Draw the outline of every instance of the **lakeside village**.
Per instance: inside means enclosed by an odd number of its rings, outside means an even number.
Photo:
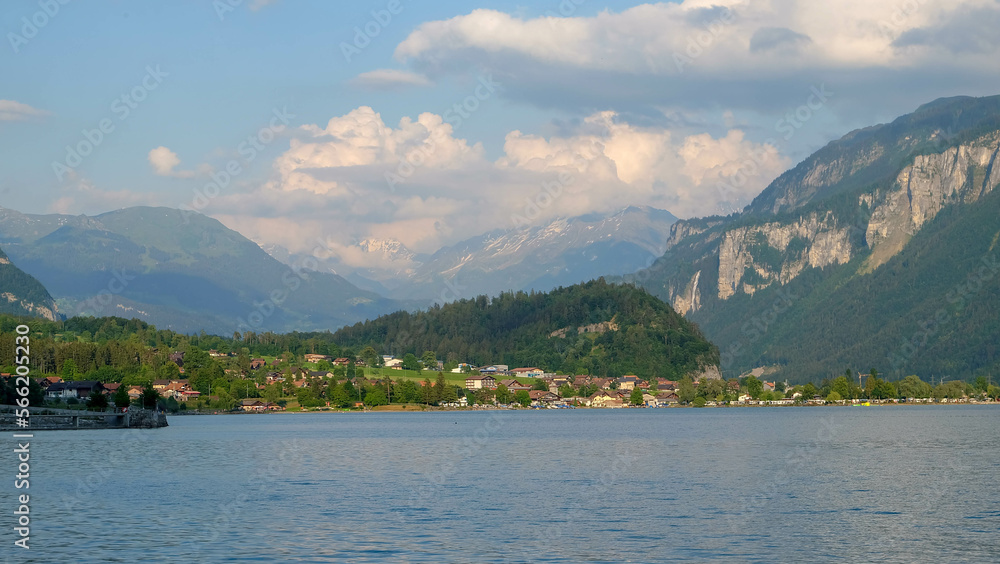
[[[31,404],[84,409],[122,409],[135,402],[145,407],[157,406],[173,413],[202,413],[346,410],[377,410],[567,408],[637,408],[812,405],[871,405],[901,403],[997,403],[1000,389],[982,376],[973,384],[960,381],[943,382],[934,387],[913,375],[895,382],[883,381],[874,370],[868,376],[850,372],[816,384],[795,385],[766,381],[762,368],[727,381],[718,376],[674,381],[661,378],[646,380],[630,374],[616,378],[548,373],[539,368],[498,365],[475,367],[462,363],[438,361],[434,352],[426,352],[419,360],[411,353],[402,358],[374,355],[370,346],[363,357],[354,358],[309,354],[296,358],[287,352],[280,358],[237,358],[235,353],[208,352],[217,373],[215,378],[203,369],[186,378],[185,352],[169,353],[169,365],[175,366],[176,377],[154,379],[144,384],[77,379],[69,360],[60,376],[34,378]]]

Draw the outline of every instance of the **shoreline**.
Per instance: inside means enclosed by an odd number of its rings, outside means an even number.
[[[616,407],[550,407],[508,408],[491,406],[479,408],[442,408],[431,406],[421,409],[325,409],[286,411],[269,411],[265,412],[247,411],[204,412],[200,411],[167,414],[171,417],[181,416],[244,415],[292,415],[324,413],[329,414],[409,413],[451,413],[493,411],[517,411],[530,412],[541,411],[590,410],[610,411],[623,410],[714,409],[795,408],[793,407],[818,408],[883,407],[935,407],[958,406],[1000,406],[1000,402],[991,401],[989,402],[950,402],[946,403],[932,402],[905,402],[873,403],[868,405],[848,403],[844,404],[826,404],[822,405],[812,404],[786,405],[722,405],[698,407],[690,405],[675,405],[663,407],[628,406]]]

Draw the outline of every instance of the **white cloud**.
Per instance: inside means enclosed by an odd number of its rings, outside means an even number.
[[[772,113],[797,100],[804,88],[825,82],[838,91],[837,105],[852,108],[841,119],[852,126],[910,111],[929,100],[959,92],[974,95],[995,93],[994,75],[1000,70],[1000,45],[990,24],[1000,20],[1000,4],[995,0],[894,0],[886,3],[867,0],[773,0],[686,0],[636,6],[619,12],[605,10],[593,16],[524,18],[490,9],[479,9],[453,18],[422,23],[395,47],[396,60],[436,81],[440,76],[487,72],[508,86],[502,96],[541,107],[589,113],[599,108],[646,114],[670,106],[691,110],[739,109]]]
[[[34,108],[26,104],[11,100],[0,100],[0,121],[23,121],[32,118],[45,116],[50,114],[48,112]]]
[[[420,86],[427,86],[431,84],[430,80],[425,76],[409,71],[393,69],[378,69],[360,74],[352,80],[353,84],[366,88],[373,89],[391,89],[403,87]]]
[[[311,252],[317,237],[329,238],[328,246],[345,264],[361,266],[371,259],[356,248],[364,238],[395,239],[414,251],[425,253],[490,230],[510,228],[522,220],[534,223],[595,212],[610,212],[628,205],[652,205],[683,216],[717,213],[734,195],[717,190],[720,175],[733,175],[752,154],[765,154],[756,173],[741,188],[750,198],[787,167],[790,161],[744,138],[742,131],[733,129],[719,138],[707,134],[687,135],[664,128],[632,125],[613,112],[596,112],[566,135],[545,137],[512,130],[505,138],[504,155],[494,162],[486,159],[482,146],[454,136],[453,127],[435,113],[401,119],[397,127],[389,127],[371,107],[361,107],[330,120],[325,127],[310,125],[299,129],[288,150],[274,162],[275,179],[253,192],[227,194],[215,199],[205,211],[259,241],[281,244],[294,252]],[[399,179],[393,186],[386,175]]]
[[[893,40],[905,31],[935,24],[943,15],[973,6],[997,6],[993,0],[926,0],[922,2],[872,2],[865,0],[832,0],[820,3],[804,0],[757,2],[726,0],[688,0],[678,3],[643,4],[617,13],[606,11],[590,17],[540,17],[528,20],[485,8],[446,20],[423,23],[396,47],[396,58],[440,69],[457,62],[474,60],[498,64],[528,61],[631,73],[679,74],[673,55],[678,54],[697,60],[697,67],[784,75],[806,65],[871,66],[912,65],[911,54],[891,48]],[[784,50],[777,46],[798,45],[786,68],[772,65]]]
[[[153,169],[154,173],[160,176],[165,176],[179,178],[193,178],[199,174],[203,174],[210,171],[209,165],[201,165],[198,171],[188,170],[175,170],[181,161],[175,153],[165,146],[161,146],[151,150],[148,154],[148,160]]]
[[[48,212],[52,213],[73,214],[96,214],[127,207],[145,205],[162,205],[159,196],[151,193],[144,193],[127,190],[110,191],[101,189],[86,179],[77,179],[74,183],[62,189],[63,195],[51,202],[48,207]]]

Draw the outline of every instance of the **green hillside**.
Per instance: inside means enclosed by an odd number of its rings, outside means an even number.
[[[943,211],[932,224],[921,230],[904,250],[868,276],[854,275],[868,256],[862,255],[840,269],[814,270],[781,288],[773,287],[752,296],[742,296],[725,303],[717,301],[691,317],[702,322],[706,331],[724,343],[739,343],[740,351],[723,346],[723,364],[742,370],[759,365],[777,365],[791,381],[806,381],[849,368],[866,372],[872,368],[894,377],[916,374],[926,381],[948,380],[1000,373],[1000,226],[995,219],[1000,215],[1000,193],[994,192],[976,203],[959,205]],[[790,306],[779,312],[773,305],[789,296]],[[733,323],[731,316],[750,322]]]
[[[699,325],[720,348],[723,371],[728,378],[761,366],[776,370],[772,377],[797,382],[814,381],[842,373],[847,367],[867,373],[872,367],[895,378],[915,374],[926,380],[971,379],[1000,369],[996,342],[1000,342],[997,254],[1000,164],[1000,96],[981,98],[960,97],[937,100],[889,123],[855,131],[821,149],[775,181],[740,215],[680,221],[665,254],[650,268],[625,278],[671,303]]]
[[[400,304],[359,289],[335,274],[292,270],[266,253],[259,246],[214,219],[169,208],[136,207],[115,211],[91,218],[80,216],[30,216],[7,210],[0,212],[0,239],[22,267],[45,284],[68,315],[116,315],[138,318],[159,326],[185,332],[207,331],[219,334],[248,331],[328,330],[400,308]]]
[[[480,365],[499,364],[524,367],[532,366],[555,372],[616,376],[634,374],[644,377],[679,377],[719,363],[718,350],[702,336],[697,327],[672,310],[670,306],[638,288],[608,284],[600,280],[541,293],[506,293],[492,299],[482,296],[437,307],[418,313],[398,312],[336,331],[333,338],[340,344],[358,349],[368,346],[399,356],[409,353],[419,356],[425,350],[435,351],[439,357]],[[599,327],[593,332],[581,332],[580,328],[609,322],[614,328]]]
[[[16,315],[38,316],[54,319],[55,313],[55,304],[53,298],[41,283],[15,266],[4,252],[0,249],[0,313]]]

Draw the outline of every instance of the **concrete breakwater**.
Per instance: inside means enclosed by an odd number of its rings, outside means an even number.
[[[9,431],[92,429],[140,428],[156,428],[168,426],[166,415],[164,411],[130,407],[124,410],[92,411],[57,409],[34,407],[28,408],[29,416],[24,418],[22,409],[9,405],[2,405],[0,409],[0,430]],[[23,425],[26,419],[27,425]]]

